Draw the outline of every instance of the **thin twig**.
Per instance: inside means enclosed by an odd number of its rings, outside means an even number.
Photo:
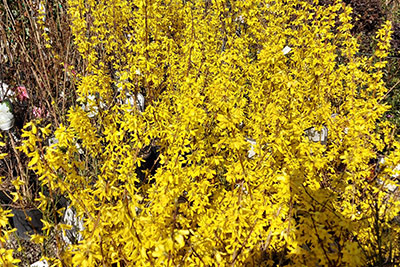
[[[396,82],[396,84],[391,87],[387,92],[378,102],[378,104],[382,102],[381,101],[385,99],[388,95],[400,82],[400,80]]]
[[[24,183],[22,186],[22,189],[23,195],[27,197],[27,199],[31,199],[31,195],[29,191],[28,189],[27,191],[28,181],[27,176],[24,171],[23,168],[22,163],[21,163],[18,151],[16,149],[14,140],[12,135],[10,131],[8,131],[8,134],[10,138],[12,147],[15,154],[17,160],[17,164],[20,171],[20,175]]]

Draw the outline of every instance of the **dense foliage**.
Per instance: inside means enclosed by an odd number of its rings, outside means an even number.
[[[399,92],[400,88],[399,74],[400,44],[400,11],[399,6],[400,2],[397,0],[346,0],[344,1],[352,7],[352,22],[354,26],[352,30],[353,35],[357,38],[360,45],[359,54],[364,55],[371,56],[373,52],[376,48],[377,40],[375,33],[384,21],[389,19],[392,23],[392,32],[391,47],[389,55],[387,59],[388,63],[384,71],[384,80],[389,90],[383,99],[392,108],[388,111],[383,119],[389,120],[396,125],[396,134],[398,135],[400,128],[400,96]]]
[[[121,266],[208,265],[293,265],[365,266],[400,263],[399,228],[396,218],[399,211],[398,196],[390,190],[398,184],[391,178],[400,156],[391,124],[380,119],[389,108],[381,101],[387,90],[383,80],[391,33],[389,22],[383,24],[377,33],[378,45],[371,57],[359,56],[357,40],[351,35],[350,8],[340,0],[320,6],[317,1],[286,0],[274,1],[165,1],[161,0],[131,1],[127,0],[99,1],[69,0],[69,13],[72,19],[72,29],[79,52],[87,62],[85,74],[81,76],[77,91],[79,104],[69,110],[67,120],[53,132],[30,122],[25,126],[23,151],[31,158],[30,165],[49,194],[39,196],[44,211],[54,195],[65,195],[84,221],[83,240],[62,249],[52,261],[61,266],[106,266],[117,264]],[[70,227],[50,221],[45,223],[44,236],[35,235],[32,239],[42,242],[49,233]],[[54,134],[57,142],[49,147],[41,144]],[[141,94],[145,97],[145,110],[136,103]],[[326,139],[314,143],[315,135],[327,133]],[[386,159],[377,169],[378,152]]]

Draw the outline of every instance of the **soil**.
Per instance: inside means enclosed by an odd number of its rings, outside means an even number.
[[[24,267],[30,267],[30,265],[40,260],[42,256],[54,257],[56,254],[56,243],[54,238],[50,237],[50,239],[46,241],[42,244],[36,244],[30,240],[26,240],[19,238],[14,232],[10,237],[6,244],[6,249],[13,249],[14,253],[13,255],[15,259],[20,259],[21,261],[17,266]]]

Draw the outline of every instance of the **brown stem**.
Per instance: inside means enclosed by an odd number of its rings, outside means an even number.
[[[329,264],[329,266],[334,266],[331,260],[330,260],[323,244],[323,242],[320,237],[318,233],[318,231],[316,227],[315,222],[312,215],[310,214],[311,219],[312,221],[316,236],[317,236],[318,242],[320,245]]]
[[[234,255],[231,265],[234,266],[235,264],[235,262],[243,250],[243,249],[247,243],[249,238],[253,232],[256,224],[258,220],[259,219],[256,219],[248,235],[242,245],[237,253],[234,253]]]
[[[24,185],[22,185],[22,189],[23,195],[27,197],[27,198],[29,201],[32,197],[30,192],[27,188],[28,184],[28,179],[23,169],[22,163],[21,163],[18,151],[16,149],[14,139],[9,130],[8,133],[8,134],[10,138],[12,147],[15,154],[16,155],[17,163],[20,173],[20,175],[24,183]]]

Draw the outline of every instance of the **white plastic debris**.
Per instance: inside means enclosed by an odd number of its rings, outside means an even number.
[[[9,86],[5,83],[0,82],[0,100],[4,100],[5,98],[10,97],[14,95],[14,91],[13,90],[9,90],[8,88]]]
[[[141,112],[144,112],[145,108],[145,100],[144,96],[140,93],[137,93],[136,98],[136,105],[137,109]],[[127,105],[130,105],[133,109],[135,105],[135,98],[129,93],[127,93],[126,96],[125,100],[123,103]],[[132,109],[131,109],[126,110],[131,113]]]
[[[43,261],[38,261],[30,265],[30,267],[49,267],[48,262],[45,260],[41,260]]]
[[[137,100],[137,105],[140,112],[144,112],[145,108],[145,99],[143,95],[139,92],[138,92],[136,96]]]
[[[381,179],[377,179],[377,183],[380,185],[384,185],[382,186],[391,193],[395,192],[397,190],[398,186],[392,181],[388,181],[394,183],[384,183]]]
[[[384,184],[384,188],[388,190],[388,191],[392,193],[396,191],[398,187],[397,183],[393,180],[396,180],[400,175],[400,164],[393,168],[393,170],[395,173],[390,177],[389,182],[390,183],[384,183],[381,179],[377,179],[377,183],[380,185]],[[384,165],[385,163],[385,159],[384,157],[380,157],[378,160],[378,164],[379,166]],[[382,167],[378,167],[380,168]]]
[[[11,111],[10,104],[10,103],[3,102],[1,103],[0,104],[0,129],[4,131],[6,131],[10,129],[14,126],[14,116]]]
[[[70,245],[71,244],[81,241],[83,238],[80,232],[84,230],[83,220],[82,218],[78,218],[76,213],[74,209],[69,206],[65,209],[65,213],[63,219],[64,224],[66,224],[72,226],[72,230],[65,230],[65,233],[62,233],[62,237],[65,243]]]
[[[58,144],[58,139],[54,137],[52,137],[48,139],[48,143],[50,147],[51,146],[57,144]]]
[[[143,210],[138,207],[135,207],[136,216],[137,215],[139,215],[142,211]]]
[[[400,164],[398,165],[393,169],[395,172],[395,174],[391,177],[394,178],[398,178],[400,175]]]
[[[135,100],[134,95],[130,92],[125,92],[125,94],[121,84],[122,83],[118,83],[117,86],[117,91],[123,96],[121,97],[125,96],[125,99],[122,99],[122,104],[129,105],[133,108],[134,108],[135,104]],[[145,99],[143,95],[139,92],[136,95],[136,105],[138,109],[140,112],[144,112],[145,108]],[[135,73],[135,74],[140,75],[142,75],[139,69],[137,69]],[[128,112],[130,112],[133,110],[131,109],[127,109]]]
[[[128,93],[126,95],[125,101],[123,103],[132,107],[134,107],[135,103],[134,97]],[[133,109],[128,109],[129,112],[133,111],[131,110]]]
[[[392,192],[396,191],[398,187],[396,186],[398,185],[392,184],[386,184],[385,187],[391,192]]]
[[[331,114],[331,118],[335,118],[340,114],[336,113],[332,113],[334,114]]]
[[[246,140],[251,146],[249,151],[248,149],[248,158],[251,158],[256,155],[255,151],[254,150],[254,146],[256,146],[256,144],[257,144],[255,140],[248,138],[246,138]]]
[[[239,15],[236,19],[235,17],[235,21],[236,21],[243,24],[244,23],[244,19],[243,16]]]
[[[343,131],[344,134],[347,135],[349,130],[348,126],[347,128],[346,126]],[[332,117],[333,119],[337,117],[339,114],[338,113],[334,113],[331,115],[331,119]]]
[[[292,49],[288,46],[285,46],[282,51],[284,55],[288,54]]]
[[[51,146],[55,145],[59,143],[58,139],[54,137],[48,139],[48,145]],[[83,150],[81,145],[75,140],[75,147],[76,147],[79,154],[84,154],[84,150]]]
[[[99,108],[97,105],[96,101],[96,97],[93,95],[88,95],[87,98],[87,104],[82,104],[81,107],[85,112],[88,112],[88,117],[91,118],[97,115],[98,113]],[[103,109],[107,106],[103,103],[105,102],[100,101],[99,105],[101,109]]]
[[[322,131],[318,131],[313,127],[306,129],[305,132],[308,137],[310,141],[315,142],[319,142],[322,144],[326,144],[327,142],[328,135],[328,131],[327,127],[323,126],[321,130]]]
[[[76,141],[75,146],[77,149],[79,154],[84,154],[84,151],[79,143],[78,144]]]

